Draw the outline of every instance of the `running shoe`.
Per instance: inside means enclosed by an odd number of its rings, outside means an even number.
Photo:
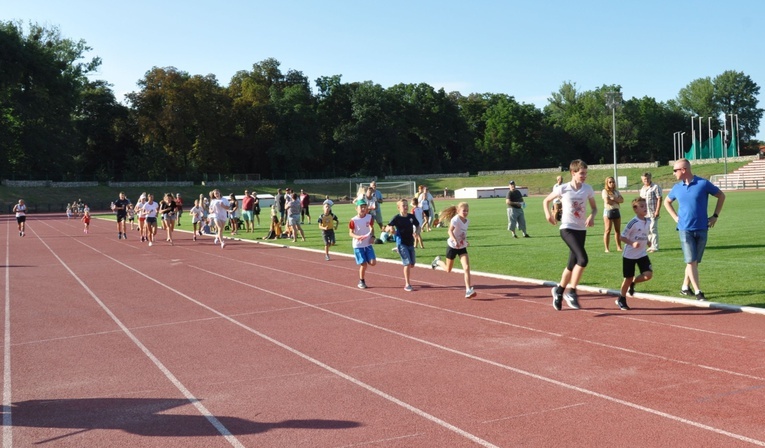
[[[699,301],[707,301],[707,300],[703,292],[699,291],[696,294],[696,299]]]
[[[571,289],[566,293],[564,294],[564,298],[566,301],[569,307],[573,309],[580,309],[580,306],[578,302],[578,296],[576,290],[572,289]]]
[[[476,296],[476,291],[475,293],[474,288],[470,287],[472,288],[467,289],[465,294],[465,298],[469,299],[472,298]]]
[[[633,281],[629,286],[628,293],[630,296],[634,296],[635,290],[635,285]]]
[[[680,293],[682,295],[693,295],[691,290],[687,288],[681,288]]]
[[[361,279],[360,279],[358,284],[358,288],[362,289],[366,289],[367,287],[365,280]]]
[[[616,301],[616,305],[622,310],[630,310],[630,308],[627,304],[626,299],[626,297],[620,295]]]
[[[325,255],[325,259],[326,261],[330,261],[330,257],[329,255]]]
[[[553,304],[554,309],[558,310],[559,312],[562,308],[562,291],[559,292],[558,286],[552,288]]]
[[[413,290],[412,286],[410,285],[406,285],[404,288],[404,290],[408,292],[412,292]]]
[[[434,269],[434,270],[438,267],[438,263],[440,260],[440,256],[436,256],[432,263],[431,264],[432,269]]]

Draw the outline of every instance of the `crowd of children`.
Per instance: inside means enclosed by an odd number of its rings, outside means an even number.
[[[416,249],[424,249],[422,234],[423,227],[447,227],[447,237],[444,257],[438,256],[430,263],[432,268],[451,272],[458,257],[463,271],[466,299],[477,296],[471,278],[468,250],[469,204],[462,202],[435,213],[432,197],[423,189],[414,198],[397,200],[397,213],[384,226],[381,212],[382,196],[373,184],[360,190],[354,201],[356,213],[348,222],[349,233],[358,270],[358,288],[367,289],[366,274],[368,268],[376,265],[375,243],[396,242],[393,250],[399,254],[403,267],[404,290],[411,293],[414,289],[411,278],[416,262]],[[565,183],[559,178],[552,192],[542,201],[546,219],[551,225],[559,225],[561,238],[569,250],[568,260],[557,286],[552,288],[553,307],[560,311],[564,299],[570,308],[580,309],[577,288],[589,261],[585,246],[587,228],[594,225],[597,209],[592,187],[587,182],[587,164],[575,159],[570,166],[571,180]],[[179,194],[166,193],[158,204],[152,194],[142,193],[137,203],[133,205],[122,192],[111,206],[117,217],[119,239],[127,239],[127,229],[140,231],[140,241],[153,246],[158,226],[165,230],[167,242],[172,246],[174,226],[180,225],[182,206]],[[646,201],[642,197],[632,200],[634,216],[618,236],[618,241],[624,244],[622,269],[623,277],[616,304],[621,310],[629,310],[626,297],[635,293],[635,285],[652,279],[652,267],[647,251],[649,245]],[[224,249],[223,229],[230,229],[232,235],[236,235],[240,227],[240,216],[250,219],[249,225],[241,227],[247,232],[254,231],[254,218],[246,213],[252,211],[252,200],[245,200],[240,214],[238,200],[233,194],[224,198],[217,189],[194,200],[189,211],[193,242],[202,234],[215,235],[214,242]],[[276,199],[271,207],[269,231],[262,239],[290,238],[294,242],[299,235],[305,241],[301,220],[310,215],[305,208],[306,201],[288,189],[283,205]],[[330,248],[336,244],[336,234],[341,221],[332,211],[333,201],[327,196],[322,205],[322,213],[316,221],[322,233],[325,260],[330,261]],[[90,208],[80,199],[67,205],[67,217],[81,217],[85,234],[89,233]],[[23,237],[26,206],[21,199],[15,208],[20,233]],[[381,232],[379,239],[375,237],[376,222]],[[423,202],[429,203],[429,211],[423,210]]]

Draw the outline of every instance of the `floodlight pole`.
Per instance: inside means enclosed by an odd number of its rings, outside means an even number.
[[[698,117],[699,121],[699,125],[698,129],[699,135],[699,146],[696,151],[696,152],[693,157],[699,158],[697,157],[701,154],[702,138],[702,117],[700,116]]]
[[[606,106],[612,109],[612,118],[613,140],[613,153],[614,175],[614,181],[618,186],[617,165],[616,131],[615,112],[616,108],[621,105],[622,96],[620,92],[606,92]]]
[[[681,155],[684,151],[684,134],[685,136],[686,132],[681,132],[680,135],[680,153]]]
[[[691,116],[691,127],[692,133],[691,131],[692,137],[692,145],[695,149],[696,147],[696,136],[694,128],[694,124],[695,118],[694,116]]]

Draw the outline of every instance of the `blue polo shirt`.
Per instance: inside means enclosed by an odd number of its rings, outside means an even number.
[[[668,196],[670,200],[678,200],[679,204],[677,230],[686,231],[708,230],[708,216],[707,212],[709,195],[715,196],[720,192],[719,188],[707,180],[698,176],[694,176],[690,183],[679,182],[673,186]]]

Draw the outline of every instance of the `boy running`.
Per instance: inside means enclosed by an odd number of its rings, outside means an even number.
[[[329,250],[330,246],[336,245],[335,232],[339,224],[337,216],[332,213],[330,204],[324,202],[323,207],[323,214],[319,216],[318,223],[319,227],[322,231],[322,235],[325,246],[325,260],[330,261]]]
[[[407,211],[408,207],[408,203],[407,199],[400,199],[397,203],[399,213],[391,219],[386,228],[387,232],[395,232],[395,239],[397,246],[397,251],[402,259],[405,284],[404,290],[408,292],[413,291],[410,281],[410,272],[416,261],[415,254],[415,229],[420,229],[420,223],[415,216]]]
[[[625,310],[631,309],[626,302],[626,294],[634,295],[635,289],[635,284],[650,280],[652,276],[652,268],[650,260],[647,254],[647,248],[649,224],[647,218],[647,200],[641,197],[633,200],[632,205],[636,215],[626,226],[620,237],[625,244],[623,252],[623,273],[624,279],[621,286],[620,294],[616,302],[620,309]],[[635,265],[640,269],[640,275],[635,277]]]
[[[355,203],[358,214],[349,221],[349,234],[352,239],[352,244],[357,265],[359,265],[359,282],[357,286],[361,289],[366,289],[365,274],[367,267],[376,265],[376,256],[372,245],[375,240],[374,231],[374,220],[372,216],[368,214],[367,203],[364,199],[358,199]]]

